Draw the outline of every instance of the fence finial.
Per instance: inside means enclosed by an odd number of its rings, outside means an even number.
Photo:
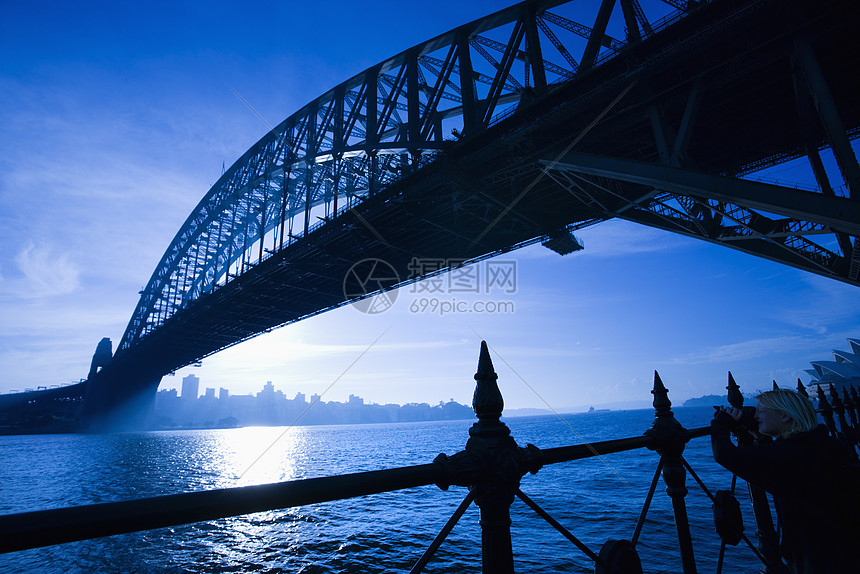
[[[803,396],[807,398],[809,398],[808,392],[807,391],[805,387],[802,383],[800,378],[798,376],[797,383],[797,392]]]
[[[733,377],[730,371],[728,373],[727,400],[730,405],[736,408],[742,408],[743,406],[744,399],[739,387]]]
[[[654,396],[653,403],[652,403],[655,410],[655,416],[659,418],[666,416],[671,416],[671,402],[668,397],[668,390],[664,385],[656,369],[654,372],[654,378],[653,389],[651,392]]]
[[[473,396],[472,407],[477,417],[481,423],[498,423],[504,406],[503,398],[497,384],[498,376],[495,372],[486,342],[482,341],[477,371],[474,377],[476,381],[476,386]]]
[[[832,436],[837,436],[837,432],[834,419],[833,418],[833,410],[827,398],[822,384],[818,384],[817,387],[818,409],[825,421],[827,429]]]
[[[835,387],[832,382],[829,385],[829,391],[831,402],[834,412],[838,415],[842,415],[844,412],[844,405]]]

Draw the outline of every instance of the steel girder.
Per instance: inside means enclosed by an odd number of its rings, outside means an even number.
[[[839,250],[838,235],[851,236],[855,245],[860,234],[860,201],[845,197],[826,196],[821,193],[732,177],[720,176],[663,165],[569,152],[562,157],[542,162],[550,176],[572,194],[581,198],[584,202],[597,204],[607,217],[616,217],[705,240],[860,286],[854,251],[844,253]]]
[[[212,293],[273,254],[288,248],[294,241],[427,164],[461,138],[477,134],[514,113],[520,106],[610,59],[627,44],[641,42],[706,2],[652,2],[644,8],[634,0],[619,0],[620,13],[628,27],[625,41],[609,35],[609,24],[615,0],[605,0],[595,9],[570,0],[527,1],[457,28],[403,52],[342,83],[294,113],[269,132],[224,173],[190,215],[166,251],[144,290],[116,352],[125,352],[206,293]]]
[[[602,213],[595,221],[616,217],[698,238],[860,287],[860,168],[852,143],[860,134],[860,77],[854,72],[844,73],[830,62],[838,55],[846,61],[857,61],[857,42],[844,50],[845,36],[858,27],[858,11],[840,12],[839,3],[823,3],[819,15],[814,8],[802,13],[803,3],[786,4],[784,15],[767,23],[779,34],[748,49],[750,57],[704,68],[672,91],[656,92],[654,81],[640,91],[643,103],[622,123],[641,148],[655,150],[646,155],[628,152],[624,157],[594,154],[601,146],[590,141],[576,147],[593,153],[552,149],[539,162],[545,174],[588,207]],[[788,186],[758,180],[762,170],[791,160],[806,160],[811,177],[807,183]],[[822,154],[831,155],[832,165],[826,170]],[[651,126],[650,142],[645,140],[646,124]],[[815,27],[828,21],[826,32]],[[841,46],[835,45],[837,35],[843,37]],[[733,103],[735,92],[745,95]],[[719,117],[725,126],[711,120]]]

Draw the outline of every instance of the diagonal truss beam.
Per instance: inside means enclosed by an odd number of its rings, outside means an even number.
[[[618,217],[709,241],[859,286],[855,249],[839,251],[846,237],[857,242],[860,235],[860,201],[771,184],[703,173],[671,166],[573,152],[552,160],[540,160],[541,164],[552,179],[591,207],[603,210],[607,218]]]

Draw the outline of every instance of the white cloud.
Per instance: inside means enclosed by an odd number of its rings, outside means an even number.
[[[670,364],[683,365],[710,363],[724,363],[758,358],[782,352],[790,352],[800,350],[808,350],[811,345],[809,339],[799,336],[780,337],[756,339],[725,345],[675,358],[669,362]]]
[[[24,298],[34,298],[49,297],[73,292],[80,287],[80,267],[78,262],[79,254],[71,252],[56,253],[51,245],[45,244],[36,245],[30,241],[15,257],[15,261],[24,278],[23,282],[19,284],[15,290],[17,296]]]
[[[801,286],[805,291],[802,297],[798,297],[794,305],[778,309],[774,313],[774,318],[789,325],[809,329],[822,336],[826,336],[841,328],[854,328],[860,332],[860,297],[857,297],[857,288],[853,286],[826,278],[810,274],[799,275]]]

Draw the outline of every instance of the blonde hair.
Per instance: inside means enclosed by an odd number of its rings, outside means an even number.
[[[810,400],[797,392],[787,389],[776,389],[770,391],[766,391],[759,394],[756,399],[762,407],[776,410],[790,417],[789,427],[781,435],[784,439],[799,433],[811,430],[818,425],[815,410]]]

